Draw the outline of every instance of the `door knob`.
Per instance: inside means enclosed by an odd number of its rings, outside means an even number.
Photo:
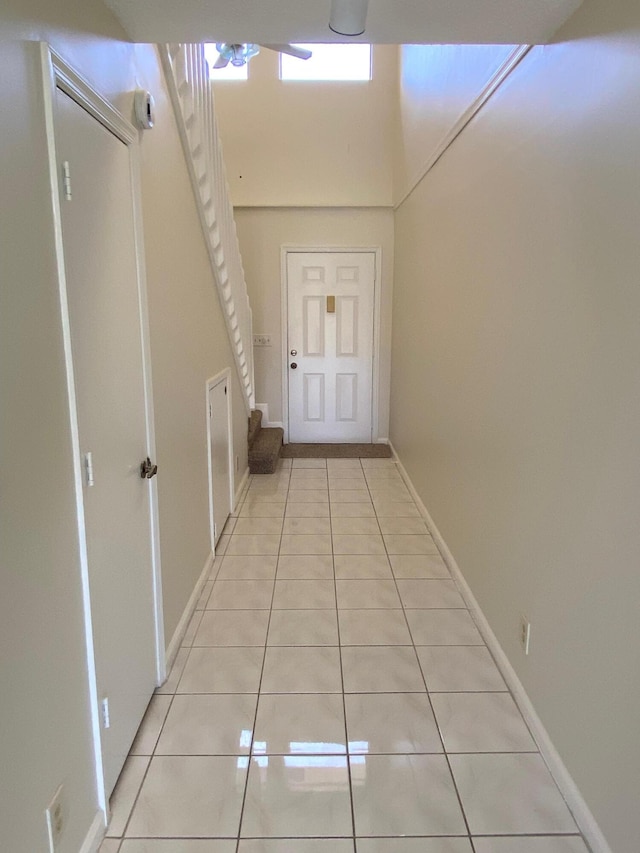
[[[158,466],[151,463],[149,456],[140,464],[140,475],[142,479],[150,479],[157,474]]]
[[[297,355],[297,351],[296,349],[292,349],[290,352],[291,356],[295,357]]]
[[[297,367],[297,363],[294,362],[290,364],[291,369],[296,369]]]

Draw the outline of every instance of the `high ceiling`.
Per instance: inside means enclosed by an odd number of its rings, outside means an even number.
[[[336,36],[328,27],[331,0],[103,0],[117,15],[132,40],[140,42],[197,42],[201,41],[275,43],[348,41],[345,37]],[[486,43],[545,43],[581,4],[582,0],[370,0],[366,33],[357,40],[373,43],[409,44]]]

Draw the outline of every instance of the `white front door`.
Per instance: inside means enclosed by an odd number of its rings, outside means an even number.
[[[209,431],[210,477],[213,529],[213,539],[216,544],[231,512],[231,445],[229,419],[229,399],[228,376],[209,387],[208,396],[210,426]]]
[[[287,256],[288,327],[287,351],[288,359],[289,441],[295,443],[328,442],[370,442],[372,438],[372,407],[375,271],[375,252],[304,252],[288,251]]]
[[[65,273],[79,442],[84,476],[83,504],[90,593],[90,606],[98,696],[101,707],[101,745],[106,795],[113,789],[155,685],[155,633],[150,514],[150,481],[140,477],[140,465],[148,453],[140,305],[130,149],[65,93],[57,89],[55,105],[56,157],[61,173],[67,175],[67,193],[61,180],[60,202]]]

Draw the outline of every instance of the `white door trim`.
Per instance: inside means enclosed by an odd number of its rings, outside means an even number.
[[[375,247],[315,246],[287,244],[281,246],[281,366],[282,412],[285,444],[289,441],[288,347],[288,297],[287,254],[292,253],[372,253],[375,257],[374,297],[372,388],[372,434],[371,441],[376,444],[379,440],[380,356],[381,292],[382,250],[380,246]]]
[[[206,381],[205,406],[207,430],[207,448],[209,495],[209,508],[211,551],[215,554],[214,515],[213,483],[211,425],[211,418],[209,414],[209,395],[211,390],[221,382],[226,380],[227,386],[227,417],[229,440],[229,505],[233,513],[235,506],[235,476],[232,411],[231,396],[231,371],[229,367],[224,369]]]
[[[47,43],[39,43],[43,91],[45,127],[47,141],[56,260],[72,445],[82,591],[89,693],[98,804],[107,820],[108,806],[104,780],[99,704],[94,651],[83,493],[83,479],[71,339],[71,332],[67,294],[59,187],[58,161],[56,155],[54,124],[54,101],[57,88],[61,89],[129,148],[132,178],[138,289],[141,323],[143,378],[145,393],[146,437],[147,451],[151,458],[156,459],[146,279],[142,233],[138,133],[132,125],[58,54]],[[156,680],[160,685],[166,677],[158,514],[157,484],[155,478],[148,481],[150,506],[150,525],[155,643]]]

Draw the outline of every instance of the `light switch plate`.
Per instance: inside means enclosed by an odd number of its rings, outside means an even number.
[[[253,345],[261,347],[268,347],[272,345],[271,336],[264,334],[253,334]]]

